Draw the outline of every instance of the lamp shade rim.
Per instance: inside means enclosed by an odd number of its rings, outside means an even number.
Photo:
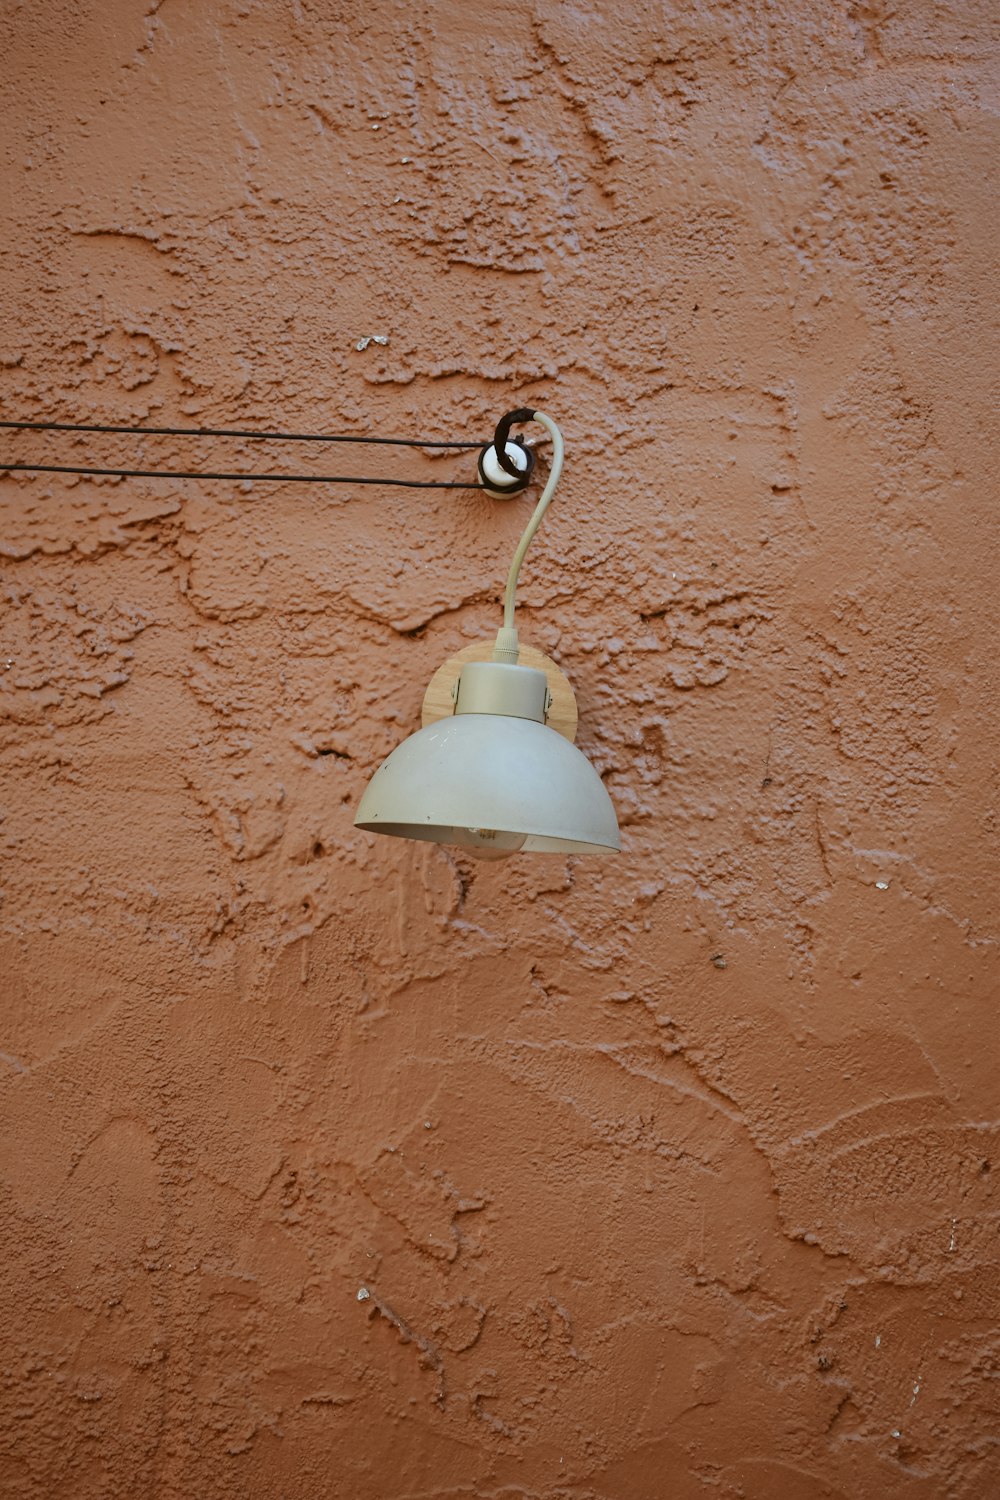
[[[467,837],[468,833],[479,831],[453,825],[417,823],[390,823],[374,818],[362,821],[359,815],[354,821],[354,826],[364,831],[389,836],[473,848],[479,847],[479,842]],[[581,853],[604,854],[621,852],[620,835],[612,842],[592,842],[558,835],[524,834],[523,841],[517,847],[524,852],[539,853]]]

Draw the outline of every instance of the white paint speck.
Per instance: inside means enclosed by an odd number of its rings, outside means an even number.
[[[371,1294],[366,1287],[362,1286],[357,1293],[357,1301],[362,1302],[369,1299]]]
[[[952,1252],[956,1249],[956,1220],[953,1216],[951,1223],[952,1223],[950,1243],[948,1249]]]
[[[891,1436],[894,1438],[899,1439],[902,1435],[900,1430],[896,1429],[891,1431]]]
[[[886,880],[877,880],[875,883],[877,889],[882,890],[888,889],[890,882]]]
[[[876,1334],[874,1341],[875,1348],[879,1348],[881,1343],[881,1338],[880,1334]]]

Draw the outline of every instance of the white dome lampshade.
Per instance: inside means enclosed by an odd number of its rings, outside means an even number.
[[[363,797],[354,823],[372,832],[459,845],[487,857],[515,852],[601,853],[620,849],[619,831],[611,800],[597,772],[571,741],[544,723],[548,687],[544,673],[529,667],[495,663],[469,663],[462,669],[454,715],[427,726],[400,744],[372,777]]]
[[[507,582],[504,623],[498,634],[492,662],[466,662],[454,688],[454,714],[428,725],[399,745],[372,776],[358,809],[354,825],[371,832],[460,846],[482,859],[500,858],[518,851],[587,854],[620,850],[620,837],[613,805],[601,778],[573,742],[544,721],[551,701],[545,672],[518,663],[519,645],[513,622],[516,585],[521,563],[559,479],[563,445],[557,426],[542,413],[520,410],[505,417],[497,429],[497,454],[513,420],[538,420],[553,437],[553,457],[546,486],[517,550]],[[480,474],[488,484],[490,471],[480,461]]]

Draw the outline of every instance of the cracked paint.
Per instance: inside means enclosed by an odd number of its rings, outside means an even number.
[[[613,794],[625,840],[621,858],[470,861],[460,851],[361,834],[351,818],[370,771],[419,721],[424,686],[442,660],[495,630],[506,567],[532,503],[475,494],[7,474],[0,478],[0,949],[0,1184],[0,1490],[13,1496],[378,1500],[983,1500],[1000,1491],[995,1429],[997,1290],[996,880],[995,439],[987,325],[995,304],[996,18],[976,4],[650,5],[531,0],[476,6],[56,0],[0,15],[6,73],[0,416],[478,439],[514,404],[549,409],[567,434],[566,474],[521,579],[521,635],[560,663],[579,696],[581,744]],[[115,467],[290,468],[280,443],[6,432],[0,458]],[[450,450],[298,450],[305,469],[464,480],[471,460]]]

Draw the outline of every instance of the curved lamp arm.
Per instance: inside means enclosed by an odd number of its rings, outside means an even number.
[[[524,558],[551,500],[559,480],[563,462],[564,446],[561,434],[554,421],[541,411],[525,411],[516,415],[523,420],[533,420],[541,424],[552,437],[553,449],[548,477],[540,498],[516,549],[509,571],[504,598],[504,622],[498,633],[493,655],[493,660],[516,665],[519,653],[518,637],[514,622],[517,583]]]

